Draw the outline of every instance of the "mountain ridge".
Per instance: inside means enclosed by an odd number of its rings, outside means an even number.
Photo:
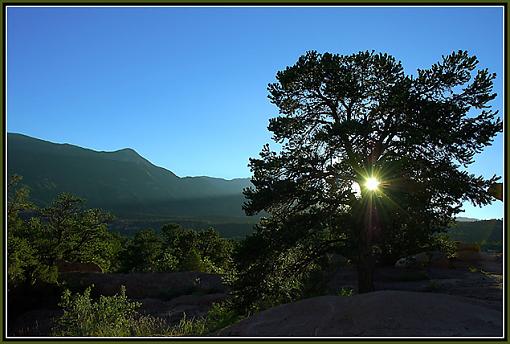
[[[168,169],[155,165],[131,148],[125,148],[113,151],[98,151],[66,143],[54,143],[18,133],[7,133],[7,158],[8,175],[18,174],[23,177],[23,184],[29,186],[33,200],[39,204],[46,204],[62,192],[69,192],[87,200],[87,206],[102,207],[119,213],[136,211],[141,214],[150,210],[150,213],[159,212],[163,215],[177,216],[183,213],[187,216],[244,216],[241,208],[244,198],[241,190],[251,185],[249,179],[245,178],[226,179],[206,176],[192,177],[180,177]]]

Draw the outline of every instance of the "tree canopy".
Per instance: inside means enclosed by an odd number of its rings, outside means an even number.
[[[432,235],[448,226],[455,214],[459,213],[462,201],[469,201],[476,205],[485,205],[492,201],[486,189],[499,178],[483,179],[464,170],[502,128],[502,122],[488,103],[497,96],[492,91],[495,75],[486,69],[477,69],[478,59],[464,51],[453,52],[427,69],[418,70],[416,75],[407,75],[400,62],[390,55],[372,52],[341,55],[311,51],[300,57],[296,64],[276,73],[276,82],[268,86],[269,100],[279,108],[279,116],[270,120],[268,128],[282,148],[277,152],[265,145],[259,158],[250,159],[253,187],[245,190],[246,201],[244,209],[250,215],[265,211],[270,215],[261,220],[254,235],[239,253],[239,280],[237,284],[238,296],[246,305],[264,295],[274,294],[283,281],[299,276],[328,252],[340,247],[360,262],[360,251],[364,246],[370,256],[376,250],[387,256],[404,253],[430,243]],[[364,186],[367,178],[375,178],[380,182],[378,190],[371,192]],[[249,276],[259,274],[259,280],[249,283]],[[256,287],[262,280],[265,287]]]
[[[9,285],[13,287],[22,283],[53,282],[57,280],[57,266],[59,262],[93,262],[97,264],[105,271],[110,270],[112,261],[120,249],[120,244],[113,234],[108,231],[107,224],[113,218],[110,214],[98,209],[84,209],[83,200],[69,194],[60,194],[48,207],[38,208],[28,201],[28,188],[18,185],[22,177],[14,176],[9,183],[7,244],[8,248],[8,277]]]

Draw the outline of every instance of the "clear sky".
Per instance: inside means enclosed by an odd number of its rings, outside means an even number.
[[[249,157],[257,156],[263,144],[271,141],[267,129],[268,119],[277,115],[277,110],[267,99],[267,84],[274,81],[276,72],[295,62],[299,56],[308,50],[349,54],[364,50],[386,52],[401,60],[407,73],[414,74],[417,68],[426,68],[453,50],[467,50],[478,57],[480,66],[498,74],[494,87],[499,96],[492,103],[495,109],[503,109],[502,83],[503,79],[503,7],[410,7],[357,7],[201,8],[19,8],[10,7],[7,14],[7,130],[55,142],[69,143],[97,150],[114,150],[130,147],[155,164],[169,169],[181,176],[204,175],[227,178],[251,176],[247,165]],[[499,135],[492,146],[479,155],[469,171],[486,176],[503,175],[503,136]],[[465,216],[481,218],[503,218],[502,202],[481,209],[467,206]]]

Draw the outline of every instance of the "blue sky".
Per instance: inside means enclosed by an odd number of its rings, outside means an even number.
[[[295,62],[299,56],[308,50],[349,54],[364,50],[386,52],[401,60],[407,73],[414,74],[417,68],[426,68],[453,50],[467,50],[478,57],[480,66],[498,74],[494,87],[499,96],[492,103],[495,109],[503,109],[502,85],[503,77],[503,8],[473,7],[425,7],[403,8],[392,7],[254,8],[20,8],[9,7],[7,14],[7,129],[54,142],[64,142],[98,150],[114,150],[131,147],[155,164],[169,169],[181,176],[206,175],[227,178],[251,176],[247,165],[249,157],[257,156],[263,144],[271,141],[267,128],[268,120],[279,112],[267,99],[267,84],[274,81],[276,72]],[[479,155],[468,171],[486,176],[503,175],[503,137],[499,135],[492,146]],[[503,205],[499,202],[481,209],[466,205],[466,216],[481,218],[502,218]]]

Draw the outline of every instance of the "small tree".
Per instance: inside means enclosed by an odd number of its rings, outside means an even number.
[[[49,265],[54,265],[61,260],[73,262],[94,262],[102,266],[106,271],[109,267],[111,258],[118,253],[119,248],[114,237],[108,230],[107,225],[112,219],[112,215],[100,209],[83,209],[84,200],[67,193],[62,193],[54,200],[50,206],[41,209],[38,218],[40,227],[38,232],[40,249],[44,254]]]
[[[416,247],[430,239],[431,235],[445,227],[460,210],[462,201],[470,201],[477,205],[489,204],[491,200],[486,190],[497,178],[484,179],[459,169],[472,163],[474,155],[490,144],[495,135],[502,130],[502,122],[488,104],[496,96],[492,91],[494,75],[483,69],[476,71],[478,60],[464,51],[452,53],[428,69],[418,71],[417,76],[406,75],[401,64],[389,55],[363,52],[347,56],[311,51],[300,57],[296,64],[277,73],[277,82],[269,85],[269,100],[279,108],[280,115],[270,120],[269,127],[275,141],[281,144],[281,151],[275,152],[265,145],[258,159],[250,159],[253,188],[245,189],[245,212],[250,215],[265,211],[270,215],[261,221],[252,239],[258,250],[247,248],[239,253],[239,277],[236,294],[246,304],[260,298],[261,293],[272,293],[277,287],[268,276],[282,278],[298,276],[327,252],[344,243],[354,254],[358,267],[360,293],[373,290],[372,275],[375,250],[398,248],[400,240]],[[267,284],[266,289],[254,286],[262,281]]]
[[[160,236],[157,235],[153,229],[145,229],[136,233],[133,239],[128,244],[125,253],[127,256],[125,259],[125,264],[130,271],[147,272],[152,272],[159,271],[160,260],[162,259],[163,253],[163,242]]]
[[[62,260],[72,262],[94,262],[100,265],[103,270],[108,270],[112,262],[120,249],[120,241],[107,230],[107,223],[112,218],[109,214],[97,209],[83,209],[83,200],[68,194],[61,194],[50,206],[41,209],[31,204],[28,200],[28,189],[19,186],[20,177],[15,176],[11,179],[8,192],[9,196],[7,208],[8,216],[7,222],[8,270],[8,279],[10,288],[25,283],[34,284],[38,281],[55,283],[57,279],[57,262]]]

